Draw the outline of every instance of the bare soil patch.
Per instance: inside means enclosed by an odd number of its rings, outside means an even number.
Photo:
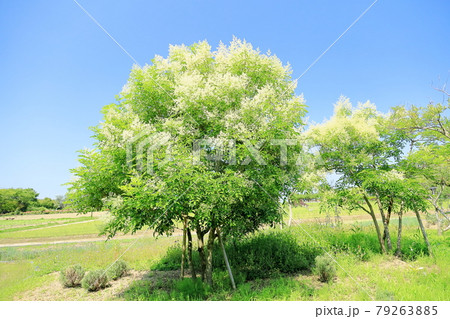
[[[413,268],[411,265],[404,261],[398,258],[392,256],[390,259],[382,262],[378,265],[377,264],[377,268],[386,269],[402,269]]]
[[[49,275],[52,278],[50,282],[42,286],[16,296],[15,300],[28,301],[94,301],[115,300],[120,299],[121,294],[135,281],[145,279],[149,273],[148,271],[139,271],[131,270],[129,274],[115,281],[111,281],[109,286],[102,290],[94,292],[88,292],[84,289],[80,287],[74,288],[64,288],[59,281],[59,273],[56,272]]]

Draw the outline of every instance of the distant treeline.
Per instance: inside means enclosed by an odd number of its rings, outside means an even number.
[[[0,189],[0,214],[13,213],[17,213],[29,211],[38,211],[62,209],[64,208],[64,196],[57,196],[53,199],[47,197],[43,199],[38,199],[39,194],[34,189],[30,188],[22,189],[24,188],[9,188],[5,189]]]

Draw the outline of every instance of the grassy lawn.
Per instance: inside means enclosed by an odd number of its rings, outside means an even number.
[[[295,226],[298,222],[316,222],[329,220],[331,224],[337,220],[335,217],[334,212],[328,212],[320,211],[320,203],[316,202],[308,202],[306,206],[292,207],[292,213],[293,221],[291,224]],[[369,226],[373,225],[371,218],[367,213],[362,210],[356,210],[351,212],[345,211],[338,211],[339,220],[346,224],[352,224],[356,226]],[[403,216],[403,225],[408,226],[416,226],[418,225],[416,217],[413,213],[408,213]],[[398,216],[394,214],[391,218],[391,224],[396,227],[398,224]],[[286,213],[283,219],[285,223],[288,223],[289,217]],[[285,206],[285,212],[289,213],[289,208]],[[381,217],[378,221],[381,226],[382,224]],[[427,223],[426,217],[423,217],[425,223]]]
[[[19,231],[9,232],[4,232],[0,233],[0,239],[21,239],[38,238],[61,237],[69,237],[81,235],[97,234],[101,231],[104,221],[98,220],[93,220],[86,222],[82,223],[78,223],[70,222],[57,227],[44,227],[46,228],[35,227],[31,229]]]
[[[418,226],[417,218],[414,216],[406,216],[402,218],[402,222],[403,226]],[[352,223],[353,225],[364,226],[372,226],[373,228],[373,224],[372,220],[366,220],[364,221],[353,221]],[[398,227],[398,217],[394,217],[396,218],[391,218],[390,223],[393,228],[394,229]],[[382,225],[382,221],[381,219],[377,219],[380,225],[380,228]]]
[[[448,234],[439,237],[434,230],[429,229],[428,232],[435,257],[428,256],[425,252],[426,248],[418,228],[411,220],[408,226],[404,226],[402,246],[403,261],[390,255],[380,255],[375,235],[372,230],[373,226],[363,226],[355,230],[350,226],[344,225],[342,229],[326,229],[312,225],[297,230],[299,240],[305,244],[309,240],[305,235],[305,231],[312,235],[326,250],[334,253],[339,264],[342,268],[338,267],[338,279],[332,284],[323,286],[312,300],[369,300],[367,294],[362,291],[362,287],[377,300],[449,300],[450,296],[449,284],[450,280],[450,238]],[[393,223],[391,230],[392,242],[396,244],[396,228]],[[360,289],[356,289],[354,279],[360,283]]]
[[[66,218],[46,219],[42,218],[42,219],[4,220],[0,220],[0,233],[8,232],[12,232],[16,231],[33,229],[51,226],[67,224],[79,222],[84,221],[93,220],[96,218],[86,217],[80,217],[74,218]]]
[[[70,265],[79,264],[89,270],[107,267],[127,249],[134,240],[113,240],[106,242],[102,242],[75,244],[59,244],[13,248],[0,248],[0,300],[11,300],[16,295],[44,284],[55,278],[50,275]],[[134,270],[149,270],[152,264],[166,252],[167,248],[175,243],[176,237],[158,239],[152,238],[143,238],[137,241],[122,257]]]
[[[282,230],[269,230],[264,232],[290,232],[300,245],[319,245],[332,254],[338,263],[336,281],[329,283],[321,283],[313,273],[307,271],[295,274],[280,274],[264,279],[244,280],[236,269],[235,275],[238,279],[238,289],[232,292],[225,269],[217,268],[214,274],[215,284],[213,288],[197,284],[193,285],[191,279],[178,280],[178,271],[167,272],[170,276],[166,279],[163,270],[156,273],[149,271],[167,258],[167,250],[170,246],[179,245],[180,237],[150,238],[143,238],[137,241],[122,257],[134,271],[145,271],[149,276],[128,283],[120,297],[110,297],[114,299],[137,300],[372,300],[450,300],[449,286],[450,278],[450,238],[448,234],[439,238],[433,230],[428,231],[436,258],[424,254],[425,248],[417,228],[411,224],[404,229],[404,259],[401,260],[391,255],[379,255],[376,238],[370,225],[329,227],[312,224],[306,224]],[[88,270],[103,269],[121,255],[135,240],[126,240],[87,243],[46,245],[0,249],[0,300],[9,300],[26,296],[27,292],[45,287],[50,295],[53,288],[59,286],[55,273],[70,265],[80,264]],[[67,289],[54,298],[89,298],[93,300],[101,300],[98,293],[75,293],[65,296]],[[98,227],[97,222],[69,225],[47,229],[54,235],[53,231],[68,227],[92,225]],[[392,229],[393,241],[395,244],[395,228],[394,223]],[[175,257],[175,271],[180,258]],[[232,265],[236,263],[235,256],[230,258]],[[37,229],[40,233],[46,229]],[[314,238],[309,237],[306,232]]]
[[[232,291],[225,269],[216,269],[214,277],[216,281],[214,288],[206,287],[200,283],[192,284],[191,279],[166,281],[155,281],[150,278],[137,282],[128,289],[124,295],[126,300],[302,300],[306,301],[319,300],[449,300],[450,296],[449,284],[450,280],[450,236],[437,237],[435,233],[430,233],[435,258],[428,256],[416,227],[406,226],[404,232],[404,260],[391,255],[380,255],[376,239],[370,227],[362,227],[357,230],[346,224],[340,228],[325,227],[311,224],[275,232],[292,232],[300,245],[316,245],[306,232],[316,240],[318,244],[331,254],[337,262],[337,279],[329,283],[319,282],[314,274],[307,271],[289,275],[285,274],[276,274],[270,278],[242,281],[239,272],[234,273],[238,281],[238,290]],[[231,265],[236,264],[236,256],[230,256]]]
[[[294,219],[300,219],[298,220],[304,219],[325,218],[328,216],[334,216],[336,212],[330,212],[320,211],[320,202],[306,202],[306,206],[302,206],[292,207],[292,214]],[[355,210],[351,212],[339,210],[338,215],[342,217],[345,216],[365,216],[368,214],[362,210]],[[284,207],[285,212],[289,213],[289,206]],[[289,216],[285,216],[286,221]]]
[[[349,225],[343,225],[340,229],[310,224],[283,230],[270,230],[266,232],[290,232],[300,245],[313,246],[321,246],[333,256],[337,262],[337,279],[329,283],[319,282],[316,275],[308,271],[292,274],[275,274],[269,278],[246,280],[242,278],[241,273],[235,269],[235,276],[238,282],[238,289],[234,292],[230,286],[229,279],[224,268],[217,267],[214,274],[215,284],[212,288],[199,283],[192,283],[191,279],[177,280],[164,280],[160,278],[156,281],[151,277],[134,283],[124,294],[125,300],[301,300],[305,301],[320,300],[449,300],[450,294],[448,287],[450,280],[450,239],[449,235],[438,237],[433,231],[429,234],[433,247],[435,258],[428,256],[416,227],[406,226],[404,232],[403,260],[391,255],[380,255],[377,240],[370,227],[353,228]],[[247,256],[237,256],[230,254],[231,266],[236,265],[236,258],[247,258]],[[318,242],[316,244],[306,232]],[[232,245],[226,249],[232,250]]]

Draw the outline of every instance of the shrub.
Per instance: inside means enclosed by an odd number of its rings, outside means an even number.
[[[136,281],[132,283],[128,289],[123,292],[123,296],[125,300],[130,301],[168,301],[172,300],[171,296],[170,296],[169,292],[161,288],[155,288],[151,282],[146,280],[142,281]]]
[[[326,255],[322,255],[324,256],[317,256],[315,260],[315,273],[319,276],[319,280],[323,282],[329,282],[333,280],[336,276],[336,267],[334,262],[332,258]]]
[[[231,279],[230,279],[228,271],[226,270],[215,269],[213,272],[213,288],[215,292],[222,291],[228,291],[232,289]],[[237,271],[234,268],[233,273],[233,275],[236,286],[238,286],[242,284],[246,281],[245,273]]]
[[[173,299],[178,300],[206,300],[211,291],[210,286],[206,284],[199,278],[195,280],[189,278],[185,278],[174,282],[173,290],[171,294]]]
[[[353,233],[344,233],[341,231],[330,231],[324,234],[324,238],[325,237],[331,250],[338,253],[342,252],[355,255],[359,260],[364,261],[368,261],[374,253],[378,253],[380,252],[378,240],[374,234],[368,235],[361,227],[353,226],[352,229]]]
[[[401,256],[403,260],[412,261],[416,260],[418,257],[428,255],[428,248],[424,242],[416,239],[407,238],[407,236],[403,237],[402,243]]]
[[[71,266],[61,271],[60,276],[60,280],[63,286],[66,287],[73,287],[80,286],[80,285],[85,274],[85,272],[83,268],[79,265],[74,265],[76,266]]]
[[[123,294],[125,300],[154,301],[196,301],[207,300],[212,292],[211,288],[199,278],[193,280],[190,278],[184,278],[182,279],[176,279],[161,281],[138,281],[133,283]]]
[[[161,258],[153,267],[152,265],[152,270],[165,271],[174,270],[178,270],[181,266],[181,262],[182,250],[180,246],[179,245],[176,245],[169,247],[166,253],[163,258]]]
[[[46,207],[38,206],[30,206],[29,209],[29,211],[42,213],[48,209]]]
[[[97,291],[106,287],[108,283],[108,279],[103,270],[95,270],[97,271],[92,271],[86,274],[81,283],[82,287],[86,289],[88,291]]]
[[[109,279],[112,280],[116,280],[124,276],[129,271],[128,266],[125,261],[121,260],[118,260],[109,268],[107,274]]]
[[[181,263],[182,249],[180,245],[176,245],[169,247],[165,255],[159,260],[158,260],[156,264],[152,265],[151,270],[163,271],[178,270],[181,268]],[[193,263],[196,270],[199,271],[200,267],[200,261],[198,253],[195,248],[193,252]],[[184,267],[188,267],[187,261]]]
[[[243,273],[248,280],[259,278],[267,278],[282,273],[291,274],[303,270],[310,270],[314,263],[314,258],[319,254],[320,248],[305,244],[299,245],[293,235],[287,232],[270,232],[268,233],[261,233],[251,237],[242,240],[228,243],[226,249],[232,267]],[[224,269],[225,268],[221,251],[218,248],[215,253],[215,264]]]
[[[241,276],[240,279],[252,280],[258,278],[267,278],[275,276],[280,273],[289,274],[304,270],[308,271],[311,270],[314,264],[315,257],[319,255],[321,250],[318,246],[307,243],[299,245],[295,236],[290,232],[271,231],[258,234],[241,239],[228,241],[226,244],[226,251],[235,277]],[[180,265],[182,252],[180,246],[176,245],[169,248],[165,256],[158,261],[151,269],[160,271],[175,270],[180,269]],[[214,250],[213,255],[213,262],[215,269],[224,271],[226,269],[221,249],[217,245]],[[193,264],[198,272],[200,269],[200,262],[198,252],[194,250],[193,255]]]

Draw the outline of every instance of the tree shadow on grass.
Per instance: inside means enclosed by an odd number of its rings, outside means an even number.
[[[295,279],[295,275],[302,273],[310,276],[314,263],[315,257],[322,253],[320,248],[311,244],[305,244],[299,245],[293,234],[284,232],[264,232],[237,240],[229,240],[226,244],[226,249],[236,283],[240,288],[236,291],[232,290],[222,253],[218,246],[213,253],[213,262],[215,269],[213,273],[213,288],[205,284],[199,279],[193,280],[189,278],[179,279],[182,252],[180,245],[169,248],[165,256],[158,261],[152,268],[152,275],[145,279],[137,282],[124,293],[124,299],[129,300],[230,300],[237,298],[241,300],[272,300],[277,293],[281,299],[286,298],[294,287],[299,294],[305,297],[310,296],[315,289]],[[198,254],[196,251],[193,255],[193,262],[194,266],[199,274],[200,263]]]
[[[179,271],[152,271],[149,276],[136,281],[125,290],[119,297],[129,301],[200,301],[209,300],[213,301],[232,300],[252,301],[253,300],[311,300],[316,293],[316,290],[320,288],[315,285],[311,275],[281,275],[263,279],[256,279],[249,281],[238,281],[236,291],[231,288],[230,280],[226,271],[216,270],[213,275],[214,281],[213,288],[202,282],[199,277],[195,280],[186,277],[182,279],[179,278]]]

